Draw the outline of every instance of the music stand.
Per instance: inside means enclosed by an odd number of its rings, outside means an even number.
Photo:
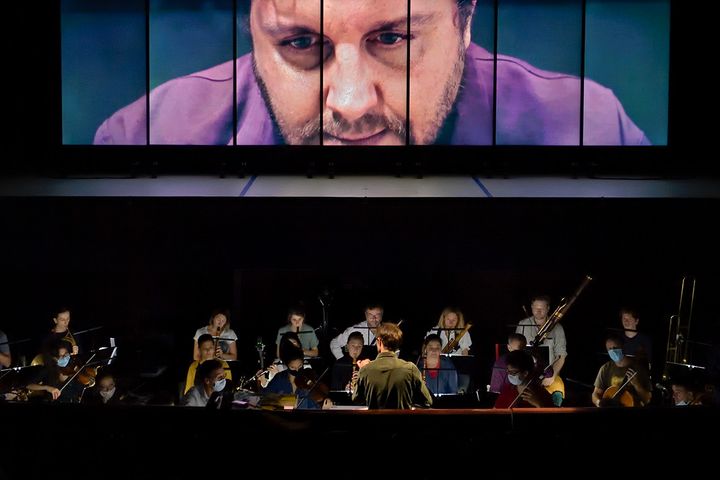
[[[92,353],[96,356],[93,357],[91,362],[85,365],[89,367],[98,366],[108,366],[112,364],[117,356],[117,347],[111,346],[106,346],[98,348],[98,349],[87,353]]]
[[[378,351],[376,345],[363,345],[362,350],[358,358],[358,360],[368,359],[373,360],[377,357]]]
[[[353,405],[352,398],[352,394],[346,390],[342,389],[343,390],[330,390],[328,396],[332,400],[335,405]]]
[[[470,388],[471,380],[474,377],[476,369],[476,360],[474,355],[469,355],[465,356],[461,355],[452,355],[442,354],[452,361],[456,369],[458,376],[458,391],[468,392]]]
[[[6,369],[0,371],[0,392],[5,393],[13,389],[27,386],[29,384],[34,382],[39,372],[44,367],[41,365],[32,365],[34,366],[13,367]]]
[[[532,354],[536,361],[541,363],[542,368],[545,368],[551,364],[550,359],[550,351],[549,346],[543,345],[537,345],[539,346],[526,347],[527,351]]]

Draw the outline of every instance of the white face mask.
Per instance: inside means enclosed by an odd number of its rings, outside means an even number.
[[[113,396],[116,390],[116,388],[112,388],[111,390],[105,391],[103,390],[99,391],[99,393],[105,403],[110,400]]]
[[[225,388],[226,384],[226,380],[224,377],[223,379],[215,382],[214,385],[213,389],[215,392],[219,392],[223,390]]]
[[[516,386],[521,384],[522,380],[519,374],[508,374],[508,380],[511,384]]]
[[[675,406],[686,406],[690,404],[687,401],[683,400],[678,402],[677,403],[676,401]]]

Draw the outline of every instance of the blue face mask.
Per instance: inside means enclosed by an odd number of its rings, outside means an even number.
[[[225,388],[226,384],[226,380],[224,377],[223,379],[215,382],[213,388],[215,392],[219,392],[223,390]]]
[[[615,348],[608,350],[609,358],[610,356],[611,360],[617,363],[621,361],[624,357],[623,350],[620,348]]]
[[[69,364],[70,358],[69,354],[59,358],[57,362],[58,366],[62,368],[66,367]]]
[[[522,380],[519,374],[508,374],[508,380],[511,384],[516,386],[521,384]]]

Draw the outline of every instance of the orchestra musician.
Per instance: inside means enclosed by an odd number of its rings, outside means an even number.
[[[117,387],[117,382],[113,373],[107,370],[102,370],[96,377],[95,386],[89,389],[82,397],[82,404],[95,405],[109,405],[111,406],[124,404],[125,396]]]
[[[652,356],[652,339],[645,333],[638,331],[638,326],[640,319],[636,309],[628,307],[623,307],[620,311],[620,316],[624,331],[623,334],[624,339],[623,351],[625,355],[634,357],[644,362],[650,371]]]
[[[286,358],[286,352],[289,350],[295,351],[298,349],[303,350],[300,339],[296,332],[290,331],[282,335],[279,344],[278,356],[268,368],[264,371],[258,371],[254,377],[258,382],[260,388],[265,388],[276,374],[287,369],[287,365],[282,360],[282,358]],[[311,368],[309,363],[303,362],[303,368]]]
[[[624,355],[623,348],[624,341],[621,335],[612,334],[607,337],[605,344],[610,360],[600,367],[594,385],[594,390],[592,394],[592,401],[595,406],[612,406],[616,405],[631,406],[644,406],[649,404],[652,394],[652,388],[647,369],[643,362],[631,357]]]
[[[80,351],[79,345],[69,329],[69,326],[71,317],[69,308],[65,307],[56,308],[53,319],[54,325],[49,334],[43,342],[42,351],[46,352],[50,349],[55,348],[59,341],[64,341],[69,343],[71,347],[70,355],[77,355]]]
[[[65,403],[78,403],[84,390],[84,385],[77,381],[71,379],[79,367],[71,360],[72,345],[66,341],[59,341],[55,346],[49,347],[43,356],[43,362],[42,367],[25,388],[31,392],[46,392],[50,394],[44,398]]]
[[[276,356],[280,357],[280,345],[282,337],[287,333],[292,332],[297,333],[301,343],[303,351],[305,357],[316,357],[319,353],[318,345],[319,341],[313,327],[305,322],[306,314],[304,307],[300,306],[296,306],[289,309],[287,317],[287,323],[278,329],[276,341]]]
[[[536,364],[532,354],[525,350],[515,350],[507,354],[506,365],[507,382],[503,385],[495,402],[494,408],[506,408],[553,407],[554,403],[550,394],[542,385],[543,374]]]
[[[495,361],[491,375],[491,381],[489,390],[491,393],[498,394],[501,392],[503,385],[507,383],[507,356],[510,352],[526,348],[527,344],[527,340],[524,335],[516,333],[508,334],[507,347],[508,352],[501,356]]]
[[[224,360],[217,358],[218,352],[215,346],[215,342],[213,338],[210,334],[203,334],[198,339],[197,343],[198,343],[201,356],[200,360],[192,362],[188,369],[184,392],[186,395],[195,384],[195,378],[197,369],[199,365],[208,360],[214,359],[218,359],[226,370],[228,379],[232,381],[232,375],[229,364]]]
[[[364,339],[362,333],[358,331],[353,331],[348,337],[347,343],[345,348],[346,352],[344,356],[336,361],[332,368],[331,381],[331,390],[351,390],[351,382],[354,375],[356,379],[359,369],[358,363],[364,344]]]
[[[542,381],[542,385],[547,388],[553,397],[553,401],[556,406],[561,406],[564,399],[564,386],[560,374],[565,362],[567,355],[566,338],[563,326],[557,323],[550,331],[547,337],[538,345],[533,347],[543,346],[548,348],[549,358],[550,367],[544,371],[549,374]],[[531,316],[520,321],[514,332],[524,335],[527,340],[535,339],[539,331],[548,320],[548,316],[550,304],[550,298],[545,295],[536,295],[531,300]]]
[[[336,337],[331,340],[330,345],[330,349],[336,359],[340,359],[343,355],[342,347],[346,345],[348,337],[352,332],[357,331],[362,333],[365,345],[372,345],[375,343],[376,331],[382,321],[384,310],[380,304],[374,303],[370,303],[364,309],[365,320],[349,327]]]
[[[436,334],[431,334],[425,338],[422,357],[418,363],[418,367],[422,373],[425,383],[430,391],[433,395],[442,394],[458,394],[458,374],[453,362],[448,358],[441,355],[442,348],[441,346],[442,342],[440,336]]]
[[[318,409],[322,407],[323,401],[319,402],[315,399],[310,397],[310,389],[313,388],[309,380],[313,374],[306,373],[303,367],[304,363],[304,357],[302,349],[296,347],[292,348],[288,347],[280,350],[282,363],[288,368],[275,374],[273,378],[261,392],[264,395],[270,394],[287,395],[296,395],[296,408],[301,409]]]
[[[438,334],[442,343],[442,353],[468,356],[472,343],[470,333],[466,330],[471,326],[465,322],[463,313],[458,308],[448,307],[441,312],[440,317],[436,326],[426,333],[426,337],[432,334]]]
[[[194,338],[194,348],[193,359],[198,362],[201,358],[198,342],[201,335],[208,334],[212,336],[215,341],[216,357],[222,360],[237,360],[237,349],[236,342],[238,338],[234,330],[230,328],[229,312],[221,309],[216,309],[211,314],[208,325],[197,329]]]
[[[213,392],[222,392],[226,386],[226,371],[221,361],[214,358],[200,364],[197,370],[194,386],[185,394],[180,403],[184,406],[199,407],[206,407]]]

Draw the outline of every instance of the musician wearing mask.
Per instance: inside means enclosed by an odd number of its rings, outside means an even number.
[[[679,378],[673,380],[671,384],[672,392],[672,397],[674,406],[681,406],[696,405],[695,400],[695,392],[696,390],[692,382]]]
[[[438,321],[437,325],[427,332],[426,337],[434,333],[440,337],[442,344],[442,353],[452,355],[469,355],[470,348],[472,344],[472,340],[469,331],[470,325],[466,324],[463,313],[457,308],[448,307],[443,310]]]
[[[363,335],[364,345],[374,345],[376,337],[376,332],[378,327],[382,321],[384,310],[382,306],[378,304],[371,303],[366,306],[365,311],[365,321],[361,322],[349,327],[339,335],[331,340],[330,345],[330,349],[336,359],[340,359],[343,355],[342,348],[347,342],[349,335],[355,331],[359,331]]]
[[[531,354],[524,350],[515,350],[506,355],[506,368],[507,382],[500,388],[500,393],[495,402],[494,408],[529,408],[554,407],[553,400],[549,392],[542,385],[543,373],[537,366]]]
[[[594,390],[592,394],[592,401],[595,406],[611,406],[615,405],[636,406],[643,406],[648,405],[651,399],[651,392],[652,388],[648,372],[644,364],[631,357],[624,355],[623,348],[623,337],[616,335],[610,335],[606,340],[606,349],[610,358],[599,370],[594,385]]]
[[[217,359],[211,359],[200,364],[197,370],[194,386],[187,392],[181,401],[181,405],[185,406],[200,407],[205,407],[214,392],[220,393],[226,388],[226,371],[221,361]]]
[[[283,363],[288,368],[275,374],[272,379],[262,391],[263,395],[271,394],[284,395],[295,395],[297,399],[295,403],[296,408],[305,409],[318,409],[322,406],[309,397],[309,391],[312,387],[306,380],[315,376],[305,370],[313,370],[303,368],[304,362],[304,357],[302,349],[288,347],[281,350],[281,359]],[[303,380],[302,384],[297,380],[302,374]]]
[[[331,385],[331,390],[351,390],[351,382],[354,375],[357,379],[359,368],[358,363],[364,344],[364,339],[361,332],[355,331],[350,334],[345,348],[346,352],[344,356],[336,361],[332,368]]]
[[[458,394],[458,376],[456,368],[451,360],[441,355],[441,340],[439,335],[432,334],[426,337],[423,347],[423,355],[418,363],[418,367],[422,373],[425,383],[430,391],[433,395],[444,394]]]
[[[217,353],[213,337],[209,334],[203,334],[198,339],[199,350],[201,357],[199,361],[192,362],[188,369],[185,386],[184,393],[186,395],[195,384],[195,379],[198,366],[208,360],[216,358]],[[227,379],[232,381],[232,375],[228,361],[217,359],[220,361],[227,373]]]
[[[277,357],[280,357],[280,345],[282,337],[287,333],[292,332],[297,333],[301,343],[304,355],[307,357],[314,357],[318,356],[319,352],[318,348],[319,342],[313,327],[305,322],[306,314],[305,308],[301,306],[297,306],[289,309],[287,317],[287,323],[278,329],[276,341],[277,348],[276,353]]]
[[[364,360],[360,362],[361,367],[353,395],[353,401],[364,403],[370,409],[411,409],[414,405],[425,406],[432,406],[432,397],[425,383],[419,370],[415,364],[399,359],[395,353],[399,348],[402,341],[402,332],[397,325],[390,323],[383,323],[378,326],[377,331],[376,344],[378,355],[374,361]]]
[[[495,394],[499,394],[503,386],[507,383],[507,357],[509,353],[517,350],[521,350],[525,348],[527,344],[527,341],[523,334],[512,333],[508,335],[507,348],[508,352],[501,356],[495,361],[491,375],[490,392]]]
[[[548,359],[538,359],[543,367],[547,360],[551,365],[544,371],[548,374],[542,381],[542,385],[551,393],[555,406],[561,406],[564,396],[564,386],[560,374],[567,356],[566,338],[563,326],[558,323],[548,332],[546,337],[539,343],[539,347],[548,347]],[[550,306],[550,300],[548,296],[540,295],[532,298],[531,305],[532,315],[520,321],[514,333],[521,334],[531,341],[537,337],[539,331],[549,319],[548,315]]]
[[[115,377],[110,371],[101,371],[96,378],[95,386],[88,390],[82,397],[82,403],[90,405],[107,405],[112,406],[124,404],[124,394],[118,390]]]
[[[42,367],[26,387],[30,392],[48,392],[44,399],[68,403],[76,403],[80,401],[80,397],[83,392],[84,388],[80,383],[72,380],[74,372],[71,362],[72,346],[67,342],[61,341],[51,347],[44,353]]]

